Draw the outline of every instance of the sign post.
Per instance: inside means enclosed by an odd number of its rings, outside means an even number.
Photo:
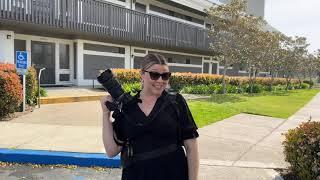
[[[18,75],[22,75],[23,83],[23,104],[22,108],[23,113],[25,111],[26,95],[26,80],[25,76],[27,73],[28,64],[27,59],[27,52],[25,51],[16,51],[16,67]]]

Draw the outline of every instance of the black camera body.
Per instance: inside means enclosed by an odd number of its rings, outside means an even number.
[[[109,69],[107,69],[97,77],[98,82],[100,83],[111,96],[113,98],[113,102],[111,102],[107,101],[106,104],[107,108],[111,111],[117,111],[121,112],[123,107],[130,103],[133,99],[133,97],[129,94],[131,93],[125,93],[122,87],[118,81],[115,78],[111,70]]]

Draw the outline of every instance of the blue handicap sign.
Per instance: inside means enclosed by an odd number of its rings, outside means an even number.
[[[16,66],[18,74],[22,75],[26,75],[28,66],[27,57],[27,52],[25,51],[16,51]]]

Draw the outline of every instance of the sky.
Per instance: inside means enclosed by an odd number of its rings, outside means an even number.
[[[265,18],[269,23],[271,25],[286,35],[291,36],[302,36],[306,37],[310,45],[308,49],[311,53],[317,49],[320,49],[320,0],[265,0]]]

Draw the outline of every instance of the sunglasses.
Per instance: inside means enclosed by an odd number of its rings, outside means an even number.
[[[161,74],[161,73],[149,71],[145,71],[144,69],[144,72],[148,72],[150,76],[151,80],[158,80],[160,77],[161,75],[162,80],[168,80],[170,78],[171,74],[170,72],[166,72]]]

